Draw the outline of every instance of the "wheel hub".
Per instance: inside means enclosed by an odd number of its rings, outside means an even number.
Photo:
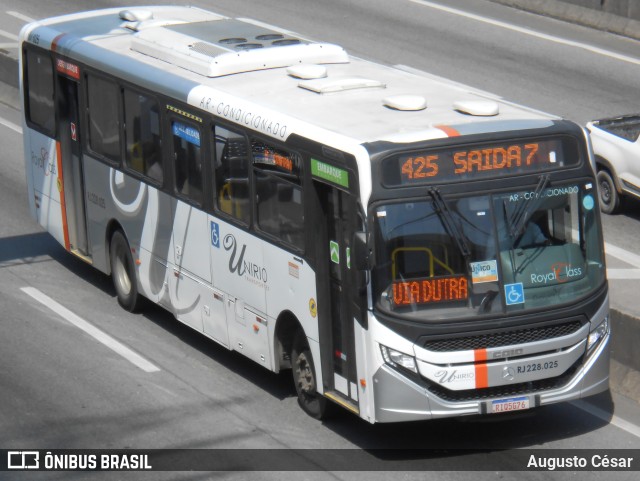
[[[601,195],[602,199],[605,203],[609,203],[611,199],[611,192],[608,183],[604,182],[600,182]]]
[[[305,355],[302,352],[298,357],[296,364],[297,382],[299,387],[302,392],[309,393],[315,391],[315,381],[314,376],[312,372],[311,367]]]
[[[122,289],[123,293],[128,294],[131,289],[131,284],[129,276],[127,270],[126,265],[126,261],[122,256],[121,252],[118,252],[116,263],[116,276],[118,283]]]

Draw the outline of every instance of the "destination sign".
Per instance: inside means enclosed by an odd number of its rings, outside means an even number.
[[[393,286],[393,303],[397,306],[403,306],[415,304],[428,304],[444,302],[467,300],[468,296],[468,282],[466,276],[449,276],[447,277],[429,278],[410,281],[394,281]]]
[[[300,158],[298,154],[275,148],[261,142],[255,141],[252,144],[253,165],[259,165],[265,167],[271,167],[282,172],[300,175]]]
[[[454,147],[398,155],[385,160],[383,164],[383,183],[390,186],[430,183],[455,180],[465,180],[485,177],[511,175],[554,169],[562,166],[579,164],[576,141],[568,136],[563,138],[537,139]]]

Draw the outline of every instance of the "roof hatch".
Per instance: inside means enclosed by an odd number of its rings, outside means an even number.
[[[406,95],[397,95],[388,97],[383,100],[383,105],[394,110],[407,111],[419,111],[427,108],[427,101],[422,95]]]
[[[328,76],[327,68],[321,65],[314,65],[304,64],[302,65],[294,66],[287,68],[287,73],[291,76],[295,78],[306,80],[325,78]]]
[[[137,9],[132,9],[119,12],[119,16],[122,20],[130,22],[140,22],[147,21],[153,19],[153,12],[149,10]]]
[[[143,30],[134,35],[131,48],[136,51],[166,61],[175,65],[208,77],[215,77],[237,73],[304,64],[349,63],[348,55],[342,48],[336,45],[310,42],[296,37],[287,33],[235,19],[223,19],[219,20],[171,25]]]
[[[306,89],[319,94],[325,94],[345,91],[349,90],[375,88],[386,88],[385,84],[377,80],[368,79],[359,77],[337,77],[333,78],[326,78],[301,82],[297,85],[301,88]]]
[[[465,114],[475,116],[496,116],[499,112],[499,105],[495,102],[487,100],[470,100],[466,101],[458,101],[453,104],[453,108],[458,111]]]

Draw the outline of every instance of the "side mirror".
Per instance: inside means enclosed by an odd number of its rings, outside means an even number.
[[[355,267],[358,270],[369,270],[369,252],[367,244],[366,233],[364,232],[357,232],[354,234],[353,245],[353,255]]]

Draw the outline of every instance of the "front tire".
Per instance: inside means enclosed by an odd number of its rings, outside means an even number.
[[[111,274],[113,283],[117,296],[119,304],[125,309],[130,312],[134,312],[140,307],[141,297],[138,292],[136,271],[129,245],[123,233],[119,230],[114,232],[110,244],[110,252]]]
[[[296,333],[292,347],[291,354],[291,359],[293,378],[298,398],[298,403],[303,410],[309,415],[314,418],[320,420],[325,418],[328,412],[328,402],[326,398],[317,392],[318,380],[317,381],[314,362],[306,337],[301,330]]]
[[[597,174],[598,189],[600,202],[600,207],[602,212],[610,215],[618,212],[620,207],[621,201],[620,195],[618,193],[614,182],[610,174],[605,170],[600,170]]]

